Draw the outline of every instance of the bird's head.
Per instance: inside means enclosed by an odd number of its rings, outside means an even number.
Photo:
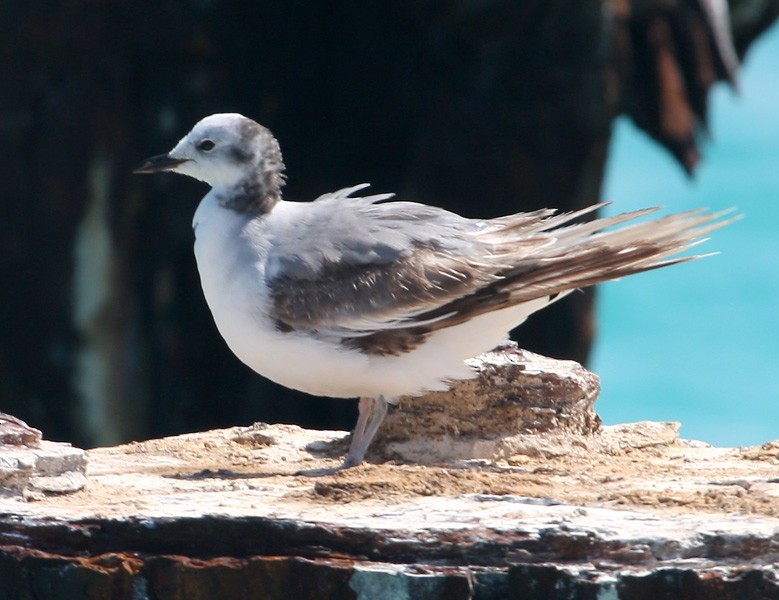
[[[170,171],[190,176],[219,188],[231,188],[249,179],[261,178],[279,189],[283,182],[282,172],[284,168],[278,143],[269,130],[248,118],[236,113],[224,113],[211,115],[199,121],[187,135],[181,139],[171,151],[148,159],[135,169],[134,173],[151,173]]]

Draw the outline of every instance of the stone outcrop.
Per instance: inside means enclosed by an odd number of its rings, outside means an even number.
[[[598,380],[577,366],[509,349],[480,358],[480,378],[458,385],[450,398],[437,394],[401,403],[367,464],[323,477],[304,477],[298,472],[338,465],[347,433],[305,430],[295,426],[262,424],[185,435],[87,451],[87,485],[75,492],[0,496],[0,598],[300,598],[446,598],[450,600],[511,598],[765,598],[779,598],[779,441],[752,448],[720,448],[680,439],[675,423],[638,423],[600,427],[592,409]]]
[[[504,346],[468,361],[479,374],[475,379],[455,382],[449,391],[428,394],[422,397],[402,399],[398,407],[392,407],[374,442],[375,452],[410,462],[426,464],[456,460],[489,459],[513,453],[512,448],[541,433],[569,434],[587,436],[597,431],[601,421],[593,408],[600,392],[599,378],[576,362],[551,359],[521,349],[513,342],[507,342]]]
[[[41,432],[13,416],[0,413],[0,496],[17,495],[27,498],[31,498],[45,494],[57,494],[77,491],[83,488],[86,482],[86,451],[74,447],[66,443],[43,441]]]

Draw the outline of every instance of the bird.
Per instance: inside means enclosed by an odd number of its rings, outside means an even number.
[[[705,235],[731,222],[729,211],[715,212],[699,209],[636,222],[659,207],[588,220],[604,203],[565,213],[544,209],[485,219],[468,218],[439,207],[395,199],[393,194],[360,195],[370,184],[354,185],[305,202],[282,200],[285,168],[279,144],[269,129],[238,113],[221,113],[204,117],[167,153],[151,157],[135,168],[134,173],[172,172],[195,178],[211,186],[193,214],[194,252],[204,295],[220,334],[236,357],[256,372],[284,386],[317,396],[358,399],[359,414],[341,470],[361,464],[389,406],[400,398],[447,390],[453,381],[476,376],[466,360],[499,346],[528,316],[582,287],[707,256],[679,254],[705,240]]]

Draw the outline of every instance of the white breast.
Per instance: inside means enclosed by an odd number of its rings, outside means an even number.
[[[251,218],[221,207],[213,193],[201,200],[193,221],[195,232],[195,254],[204,294],[218,329],[230,348],[241,361],[260,374],[285,386],[312,394],[339,397],[356,397],[362,392],[354,386],[353,374],[366,371],[369,359],[357,352],[343,349],[300,333],[280,333],[270,313],[271,301],[265,281],[265,265],[270,243],[267,221]]]

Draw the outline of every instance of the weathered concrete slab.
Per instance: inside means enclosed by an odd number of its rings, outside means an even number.
[[[340,432],[306,431],[291,425],[264,425],[207,432],[89,451],[89,484],[79,493],[30,501],[0,498],[2,535],[24,533],[32,547],[44,548],[53,528],[73,528],[69,536],[102,551],[119,551],[133,538],[136,549],[152,553],[157,545],[193,547],[206,531],[230,532],[218,551],[248,553],[262,548],[283,553],[300,546],[313,530],[325,536],[316,540],[320,550],[302,553],[309,556],[336,552],[357,557],[364,553],[366,540],[372,538],[370,553],[388,560],[447,560],[455,546],[473,564],[506,564],[510,559],[528,561],[605,560],[651,564],[699,560],[701,565],[717,564],[712,556],[729,561],[774,560],[779,552],[779,444],[749,449],[721,449],[667,438],[669,427],[643,423],[604,428],[589,439],[547,436],[542,448],[553,444],[554,452],[533,451],[471,465],[434,467],[394,464],[372,464],[318,479],[296,475],[298,470],[334,464],[336,458],[320,458],[316,449],[346,436]],[[93,537],[94,524],[112,533],[104,539]]]
[[[86,483],[86,452],[69,444],[45,441],[40,441],[38,447],[30,447],[0,444],[0,496],[16,495],[31,499],[44,494],[60,494],[72,492],[82,489]]]
[[[300,476],[299,471],[338,466],[346,443],[346,432],[304,430],[294,426],[262,424],[186,435],[88,451],[87,484],[78,492],[62,495],[31,494],[0,497],[0,597],[178,598],[255,597],[270,598],[337,598],[605,598],[779,598],[779,441],[752,448],[719,448],[678,438],[679,424],[645,422],[600,428],[592,410],[591,381],[567,364],[534,370],[534,356],[511,354],[504,360],[513,380],[492,363],[483,374],[497,385],[536,381],[538,390],[563,390],[565,410],[551,411],[540,391],[530,408],[519,406],[521,394],[502,403],[491,394],[480,395],[481,378],[449,398],[422,398],[429,410],[404,401],[366,465],[322,477]],[[57,595],[63,582],[86,594]],[[523,430],[497,436],[523,422]],[[420,413],[418,418],[401,415],[410,408]]]
[[[0,496],[17,495],[30,499],[46,494],[58,494],[76,491],[84,487],[85,483],[86,461],[86,452],[73,447],[69,444],[43,441],[41,432],[16,417],[0,412]]]
[[[576,362],[551,359],[519,348],[514,342],[508,342],[504,346],[468,361],[479,373],[474,380],[456,382],[449,391],[401,400],[399,406],[392,407],[374,442],[374,453],[420,464],[432,464],[455,460],[486,459],[511,452],[513,436],[552,432],[588,435],[599,429],[600,420],[593,408],[600,392],[599,378]]]

